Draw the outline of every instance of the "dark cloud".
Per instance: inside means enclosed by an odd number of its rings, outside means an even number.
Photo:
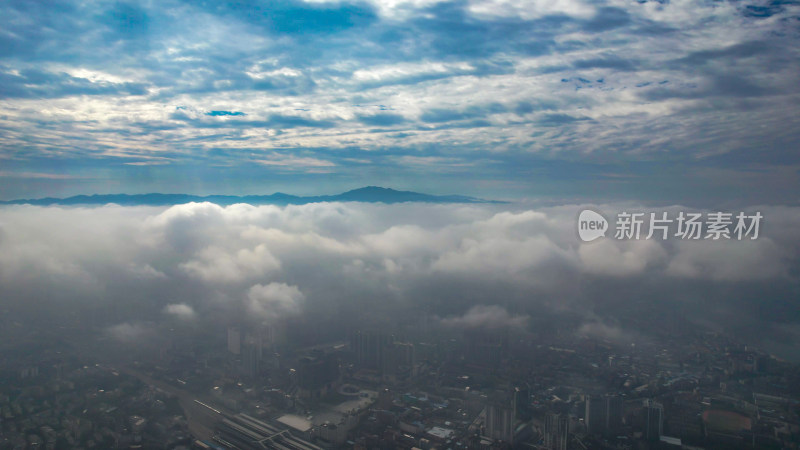
[[[697,51],[691,53],[685,57],[681,58],[677,62],[688,65],[693,66],[711,64],[720,59],[728,61],[732,61],[743,58],[747,58],[763,54],[769,50],[769,45],[762,41],[750,41],[732,45],[717,49]]]
[[[296,128],[300,127],[317,128],[330,128],[335,126],[335,122],[328,120],[317,120],[295,115],[280,115],[276,114],[270,115],[263,119],[234,119],[225,121],[209,120],[204,120],[200,118],[196,118],[182,110],[177,110],[170,115],[170,119],[183,122],[195,128],[206,128],[210,129],[223,128]],[[243,117],[243,114],[204,114],[202,115]]]
[[[385,113],[380,114],[360,116],[359,115],[358,120],[367,125],[374,126],[393,126],[401,124],[407,122],[407,119],[401,115],[397,114]]]
[[[574,62],[573,67],[577,69],[607,68],[622,71],[632,71],[636,70],[637,66],[636,62],[618,57],[613,56],[609,56],[604,58],[596,58],[580,60]]]
[[[499,103],[492,103],[483,105],[474,105],[461,110],[457,110],[441,108],[432,109],[424,112],[420,118],[423,122],[433,123],[446,122],[470,119],[486,117],[495,114],[504,113],[508,111],[506,107]]]
[[[702,86],[688,86],[681,88],[675,88],[657,87],[646,90],[640,95],[644,98],[651,101],[668,99],[672,98],[697,99],[712,97],[737,98],[760,97],[778,94],[780,91],[771,86],[763,86],[746,78],[731,74],[721,74],[709,78]]]
[[[569,115],[563,114],[546,114],[539,119],[538,123],[543,126],[547,126],[551,127],[564,125],[584,121],[590,120],[589,118],[583,117],[577,117]]]
[[[582,24],[582,28],[586,31],[593,32],[603,32],[613,30],[628,25],[632,22],[629,12],[623,9],[615,7],[600,7],[594,17],[593,17]]]
[[[745,16],[759,18],[759,19],[768,18],[785,11],[785,5],[795,5],[798,3],[793,0],[772,0],[765,4],[751,5],[745,5],[742,11]]]

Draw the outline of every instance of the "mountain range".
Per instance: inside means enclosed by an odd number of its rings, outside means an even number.
[[[238,203],[287,205],[326,202],[355,202],[388,203],[418,202],[427,203],[504,203],[498,201],[488,200],[462,195],[434,195],[374,186],[369,186],[333,195],[309,196],[297,196],[280,192],[268,195],[246,195],[242,196],[224,195],[211,195],[203,196],[187,194],[165,194],[159,193],[137,194],[106,194],[80,195],[63,198],[52,197],[33,199],[21,199],[0,201],[0,205],[19,204],[42,205],[103,205],[111,203],[128,206],[139,205],[159,206],[181,204],[193,202],[209,202],[221,205],[229,205]]]

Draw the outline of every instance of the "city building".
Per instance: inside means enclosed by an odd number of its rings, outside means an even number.
[[[569,428],[570,420],[568,415],[564,414],[548,413],[545,417],[545,422],[544,426],[543,439],[545,447],[552,450],[565,450],[568,448],[569,434]]]
[[[644,435],[645,439],[653,441],[658,441],[663,433],[663,422],[664,418],[663,409],[663,405],[650,399],[644,400],[645,416],[645,424]]]
[[[623,401],[621,397],[616,395],[607,395],[605,396],[587,396],[585,407],[585,421],[588,432],[592,434],[613,434],[617,432],[622,425],[623,407]]]

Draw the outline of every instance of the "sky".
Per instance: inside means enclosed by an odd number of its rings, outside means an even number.
[[[266,194],[278,191],[301,195],[335,193],[371,184],[438,194],[454,193],[499,199],[564,201],[630,201],[710,207],[722,204],[797,204],[800,160],[800,5],[790,1],[635,1],[631,0],[483,1],[396,0],[356,2],[316,0],[207,2],[166,0],[154,2],[43,2],[10,0],[0,3],[0,199],[106,193]]]

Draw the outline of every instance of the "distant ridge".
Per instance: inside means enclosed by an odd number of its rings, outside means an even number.
[[[498,201],[488,200],[460,195],[434,195],[374,186],[368,186],[334,195],[312,196],[297,196],[278,192],[270,195],[251,195],[239,196],[217,195],[200,196],[185,194],[163,194],[159,193],[141,194],[110,194],[80,195],[64,198],[53,198],[23,199],[0,201],[0,205],[22,204],[39,205],[103,205],[111,203],[127,206],[141,205],[156,206],[173,205],[194,202],[209,202],[221,205],[229,205],[238,203],[283,205],[325,202],[354,202],[387,203],[419,202],[426,203],[505,203]]]

